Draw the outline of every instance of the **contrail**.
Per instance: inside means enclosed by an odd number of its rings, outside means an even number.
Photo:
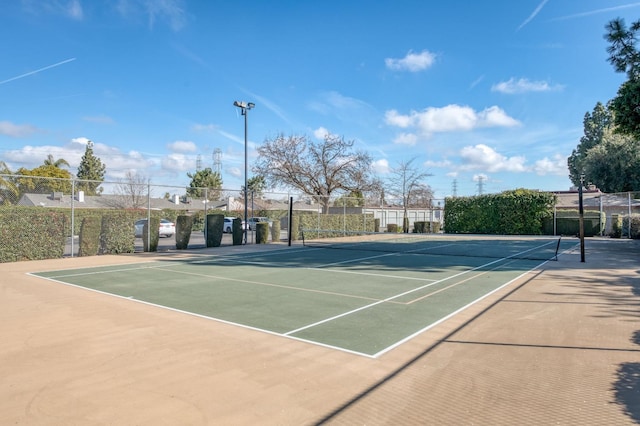
[[[535,18],[535,17],[541,10],[548,1],[549,0],[543,0],[536,8],[528,18],[522,23],[521,22],[520,26],[515,30],[518,31],[521,29],[526,25],[532,20]]]
[[[584,12],[566,16],[555,18],[549,21],[556,21],[572,19],[577,18],[603,13],[624,9],[636,7],[640,6],[640,3],[636,2],[637,3],[632,3],[600,9]]]
[[[0,81],[0,85],[25,77],[36,74],[45,70],[53,68],[64,64],[76,60],[76,58],[72,58],[65,60],[39,69],[34,71],[31,71],[27,73],[2,81]]]

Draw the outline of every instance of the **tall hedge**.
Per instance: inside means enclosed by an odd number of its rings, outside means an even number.
[[[242,220],[239,218],[234,218],[232,224],[232,244],[235,245],[242,245],[243,243],[244,231],[242,228]]]
[[[256,244],[265,244],[268,242],[269,230],[268,222],[259,222],[257,223],[256,224]]]
[[[275,220],[272,222],[271,231],[271,238],[273,242],[280,242],[280,238],[281,230],[280,220]]]
[[[143,228],[142,236],[143,244],[143,252],[156,252],[157,250],[159,239],[159,234],[160,218],[153,216],[150,220],[144,223]]]
[[[206,218],[207,222],[206,247],[219,247],[222,241],[224,221],[224,214],[207,214]]]
[[[176,249],[181,250],[187,250],[192,230],[193,222],[193,217],[189,215],[179,215],[176,219],[176,232],[175,236],[176,242]]]
[[[79,247],[78,256],[94,256],[98,254],[100,247],[100,240],[101,224],[102,220],[100,216],[87,216],[83,218],[80,230],[79,239]]]
[[[445,200],[444,222],[445,232],[450,233],[508,234],[513,235],[537,235],[543,233],[543,220],[553,216],[553,208],[555,201],[555,196],[551,193],[522,189],[518,189],[495,194],[467,197],[450,197]]]
[[[101,227],[100,245],[99,254],[109,254],[132,253],[135,251],[135,236],[132,228],[131,215],[126,212],[114,211],[102,216]]]
[[[0,262],[12,262],[26,260],[37,260],[63,257],[67,234],[70,229],[70,222],[65,214],[56,210],[26,208],[22,207],[0,208]]]

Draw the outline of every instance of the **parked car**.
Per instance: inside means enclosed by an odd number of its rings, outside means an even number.
[[[234,217],[224,217],[223,228],[223,232],[226,233],[231,233],[233,229],[233,220],[237,219]]]
[[[167,219],[161,219],[159,229],[159,237],[172,237],[175,233],[175,224]],[[143,228],[147,220],[148,219],[141,219],[136,221],[134,226],[135,228],[135,237],[142,237],[143,233]]]
[[[252,217],[248,219],[248,229],[251,230],[255,230],[256,228],[256,224],[260,222],[268,222],[268,226],[270,227],[272,226],[272,222],[269,218],[265,217]]]

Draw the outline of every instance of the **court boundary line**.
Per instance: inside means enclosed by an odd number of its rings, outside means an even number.
[[[353,310],[325,319],[291,331],[287,333],[288,335],[309,329],[322,324],[347,316],[392,300],[423,289],[457,277],[463,275],[467,274],[484,267],[503,261],[504,259],[498,259],[493,261],[447,277],[419,287],[403,292]]]
[[[274,336],[287,338],[293,340],[323,347],[372,359],[374,358],[372,355],[338,346],[335,346],[324,343],[288,335],[269,330],[235,322],[205,315],[179,309],[146,301],[129,296],[124,296],[95,289],[46,277],[35,275],[31,273],[26,273],[29,275],[63,285],[120,299],[174,312],[188,315],[228,325],[235,326],[253,331],[266,333]]]
[[[453,317],[461,312],[539,268],[551,260],[546,260],[498,287],[434,322],[374,354],[368,354],[337,346],[293,336],[291,334],[368,308],[434,285],[440,282],[460,276],[513,257],[514,255],[505,258],[501,258],[445,278],[362,307],[299,329],[284,333],[280,333],[260,328],[183,310],[153,303],[127,296],[123,296],[58,280],[52,277],[47,277],[36,274],[43,273],[84,269],[108,267],[112,265],[93,266],[36,272],[27,272],[26,275],[73,287],[154,307],[184,314],[221,323],[268,334],[287,338],[297,341],[319,346],[372,359],[376,359],[430,329]],[[268,252],[252,253],[251,255],[261,255],[286,251],[288,249],[281,249]],[[231,255],[223,255],[213,254],[206,257],[226,259]],[[576,249],[577,244],[571,248],[565,250],[560,254],[565,254]],[[112,266],[135,265],[139,262],[134,262],[113,265]],[[158,262],[158,260],[139,261],[140,264]],[[294,251],[308,250],[310,248],[301,248]],[[152,269],[150,268],[136,268],[138,269]],[[312,248],[318,250],[320,248]]]

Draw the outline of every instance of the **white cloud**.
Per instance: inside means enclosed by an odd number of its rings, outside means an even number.
[[[85,146],[90,142],[90,139],[89,139],[85,137],[77,137],[79,138],[75,138],[71,139],[71,142],[75,144],[79,144]]]
[[[10,136],[11,137],[18,138],[27,136],[37,131],[36,127],[29,125],[17,125],[12,123],[8,121],[0,121],[0,135]]]
[[[414,120],[413,119],[414,112],[410,115],[401,115],[395,110],[390,110],[385,112],[385,122],[392,126],[403,128],[407,128],[413,125]]]
[[[551,85],[545,81],[531,81],[525,78],[521,78],[517,80],[512,78],[507,81],[501,82],[493,85],[491,89],[493,91],[508,94],[517,94],[531,92],[539,92],[558,91],[563,89],[563,85]]]
[[[492,148],[484,144],[479,144],[474,146],[466,146],[460,151],[460,155],[463,162],[462,170],[481,170],[489,172],[524,172],[528,170],[525,164],[525,157],[521,156],[507,157],[499,153]]]
[[[559,154],[555,154],[551,160],[547,157],[540,160],[536,161],[534,167],[533,165],[533,169],[539,176],[550,175],[567,176],[568,174],[567,158]]]
[[[420,133],[426,136],[440,132],[469,131],[476,128],[491,127],[512,127],[520,124],[517,120],[507,115],[504,110],[496,106],[489,107],[482,111],[477,112],[470,107],[453,104],[440,108],[430,107],[420,112],[412,111],[407,115],[402,115],[393,109],[385,113],[385,122],[390,125],[402,128],[414,127]]]
[[[162,158],[161,163],[162,169],[175,172],[180,172],[191,169],[195,169],[195,161],[192,157],[188,157],[183,154],[179,153],[172,153]]]
[[[390,58],[385,58],[385,64],[390,70],[417,72],[424,70],[432,66],[436,59],[436,55],[424,49],[421,53],[414,53],[410,50],[405,57],[400,59]]]
[[[447,168],[452,166],[452,163],[448,160],[436,161],[428,160],[423,163],[426,168]],[[457,175],[457,171],[452,174]]]
[[[395,144],[413,146],[415,145],[417,141],[417,137],[415,134],[409,133],[402,133],[395,138],[394,137],[393,143]]]
[[[167,144],[167,148],[171,151],[184,153],[185,152],[194,152],[198,149],[197,148],[194,142],[188,141],[177,141]]]
[[[381,174],[385,174],[389,173],[390,169],[388,160],[384,159],[379,159],[381,160],[377,160],[372,163],[372,169],[377,173]]]
[[[330,135],[330,133],[327,129],[323,127],[319,127],[318,129],[314,130],[313,134],[317,139],[324,140],[324,138],[328,135]]]

